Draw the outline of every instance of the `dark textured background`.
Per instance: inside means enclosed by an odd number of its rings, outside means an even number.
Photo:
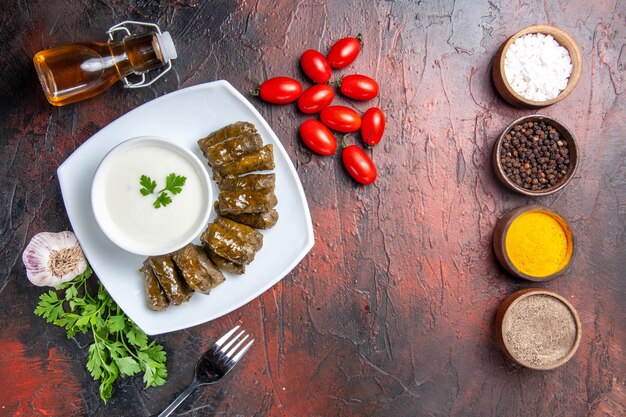
[[[233,374],[215,386],[200,389],[179,409],[183,415],[275,416],[626,416],[626,258],[625,244],[626,202],[626,2],[621,0],[501,1],[231,1],[65,1],[3,1],[0,7],[0,246],[0,415],[81,415],[138,416],[159,413],[190,380],[195,361],[216,337],[241,320],[258,341]],[[324,158],[313,155],[298,141],[297,126],[306,118],[290,106],[271,106],[252,100],[281,139],[297,168],[309,201],[317,242],[309,256],[279,284],[241,309],[205,325],[157,337],[167,350],[170,376],[166,386],[144,391],[140,377],[118,383],[112,401],[104,407],[85,367],[87,339],[67,340],[62,329],[47,324],[32,313],[41,290],[27,282],[20,255],[34,233],[69,229],[55,170],[73,150],[106,124],[147,101],[176,89],[225,78],[243,93],[253,87],[253,80],[291,74],[302,80],[297,57],[308,47],[326,51],[336,39],[362,32],[366,44],[356,63],[340,73],[361,72],[379,79],[382,93],[371,103],[354,103],[360,111],[375,103],[388,115],[388,128],[382,143],[371,152],[379,168],[379,180],[370,187],[357,186],[344,172],[338,156]],[[569,98],[540,112],[559,118],[576,133],[583,154],[577,175],[566,189],[556,195],[533,200],[508,192],[494,178],[489,157],[493,140],[512,119],[531,112],[509,107],[495,93],[489,76],[490,60],[501,43],[515,31],[534,23],[551,23],[568,31],[579,43],[584,61],[581,81]],[[572,221],[578,245],[570,274],[542,286],[564,295],[579,311],[584,331],[578,354],[561,369],[542,373],[514,367],[494,345],[493,317],[500,300],[527,283],[511,278],[498,267],[490,247],[493,226],[504,211],[531,202],[548,205]],[[95,99],[62,108],[50,107],[40,90],[31,61],[35,51],[77,40],[103,40],[106,28],[125,19],[153,21],[172,33],[180,55],[171,74],[151,88],[126,92],[118,85]]]

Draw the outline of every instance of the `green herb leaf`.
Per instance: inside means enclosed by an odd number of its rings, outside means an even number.
[[[35,314],[44,318],[50,323],[54,323],[64,312],[63,307],[63,301],[58,299],[56,292],[51,290],[46,293],[40,295],[40,301],[36,308],[34,312]]]
[[[124,357],[115,359],[115,363],[119,369],[121,375],[131,376],[141,371],[140,367],[136,360],[129,356]]]
[[[108,325],[110,331],[113,332],[117,332],[122,331],[125,327],[125,317],[122,315],[116,315],[114,316],[110,316],[107,321],[107,327]]]
[[[70,300],[76,297],[78,293],[78,289],[74,286],[71,286],[67,288],[65,295],[65,300]]]
[[[86,367],[90,372],[94,380],[99,380],[105,371],[101,352],[98,349],[98,345],[94,343],[89,348],[89,355]]]
[[[156,188],[156,182],[154,181],[149,177],[143,174],[140,178],[140,184],[142,187],[140,190],[140,192],[144,197],[153,193],[155,188]]]
[[[132,326],[126,334],[128,341],[133,345],[139,347],[145,347],[148,343],[148,339],[146,334],[140,329],[136,326]]]
[[[179,176],[174,173],[170,173],[166,179],[166,186],[164,190],[169,191],[175,195],[180,193],[182,190],[183,185],[184,187],[187,178],[183,176]]]
[[[143,380],[146,388],[155,386],[159,386],[164,384],[167,377],[167,369],[163,365],[159,364],[149,364],[146,369]]]
[[[154,208],[160,208],[161,206],[165,206],[172,202],[172,200],[166,192],[161,192],[153,204]]]
[[[106,346],[109,351],[112,358],[117,358],[125,356],[125,351],[126,351],[125,347],[121,342],[117,341],[116,342],[106,343]]]
[[[167,377],[167,370],[165,366],[166,355],[162,346],[153,341],[149,342],[147,335],[132,322],[121,310],[99,282],[90,286],[88,280],[92,275],[92,271],[89,267],[74,279],[59,286],[56,291],[52,290],[40,295],[40,302],[35,309],[35,314],[66,330],[69,339],[77,333],[90,331],[93,336],[93,342],[90,346],[86,366],[92,377],[100,382],[99,393],[105,404],[112,395],[114,381],[120,376],[124,377],[131,376],[143,371],[143,378],[146,388],[164,384]]]
[[[143,351],[147,353],[153,361],[157,362],[158,363],[164,363],[166,359],[166,353],[161,345],[156,344],[152,343],[149,347],[144,350]]]

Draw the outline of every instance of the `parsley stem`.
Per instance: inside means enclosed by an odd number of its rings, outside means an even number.
[[[101,352],[99,345],[98,340],[102,340],[96,333],[96,331],[93,325],[93,324],[90,325],[92,333],[94,337],[94,345],[101,363],[104,364],[106,363],[103,358]]]
[[[87,280],[85,279],[80,283],[83,288],[83,290],[86,298],[87,297],[90,301],[94,301],[94,300],[88,290],[87,285]]]
[[[118,339],[119,341],[120,339],[122,343],[128,352],[129,353],[137,360],[140,366],[144,365],[143,364],[143,361],[129,348],[125,341],[125,337],[123,336]],[[120,332],[116,332],[118,333],[119,336],[120,334]],[[145,371],[145,366],[143,366],[143,367]]]

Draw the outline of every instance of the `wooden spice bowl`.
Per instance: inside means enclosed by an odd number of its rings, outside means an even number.
[[[582,57],[579,46],[573,38],[566,32],[556,27],[547,25],[535,25],[526,28],[509,37],[505,43],[501,46],[492,61],[492,77],[496,89],[503,99],[512,105],[519,108],[539,108],[549,106],[562,100],[566,97],[573,91],[580,79],[582,70]],[[524,98],[513,89],[506,78],[504,62],[506,54],[511,44],[520,37],[529,34],[534,34],[539,33],[552,36],[559,44],[568,50],[572,65],[572,72],[569,77],[567,86],[556,98],[545,101],[535,101]]]
[[[531,369],[540,370],[549,370],[554,369],[564,364],[570,360],[578,349],[581,340],[582,330],[580,319],[576,310],[566,299],[556,293],[539,288],[527,288],[515,292],[505,299],[497,310],[495,330],[497,343],[510,359],[518,364]],[[510,325],[511,321],[515,319],[516,307],[523,308],[518,304],[528,297],[539,296],[552,297],[560,307],[560,304],[564,305],[571,315],[573,320],[576,334],[573,341],[566,352],[556,360],[549,363],[539,364],[526,360],[516,353],[515,349],[507,339],[506,334],[509,329],[513,330]]]
[[[571,130],[567,128],[564,124],[553,118],[548,116],[535,114],[519,118],[510,123],[503,131],[493,146],[492,161],[494,171],[498,179],[508,188],[521,194],[532,197],[545,196],[556,192],[562,189],[571,181],[577,169],[579,162],[579,150],[577,142]],[[516,184],[508,178],[502,165],[502,161],[500,153],[501,147],[507,133],[511,131],[515,125],[527,122],[540,122],[542,121],[554,127],[561,135],[562,139],[567,141],[570,162],[567,173],[560,181],[553,186],[534,191],[526,189]]]
[[[515,276],[529,281],[538,282],[545,282],[556,278],[566,273],[570,268],[574,254],[575,245],[574,236],[570,224],[561,216],[547,208],[539,205],[526,205],[512,210],[508,212],[499,219],[494,230],[493,241],[493,246],[496,257],[501,265],[510,273]],[[511,225],[516,218],[525,213],[533,211],[541,211],[549,214],[560,223],[566,233],[569,246],[568,248],[569,258],[566,265],[556,272],[550,275],[543,277],[538,277],[527,274],[517,268],[509,257],[506,247],[506,240],[507,234]]]

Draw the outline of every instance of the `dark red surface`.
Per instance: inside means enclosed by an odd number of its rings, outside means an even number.
[[[250,1],[76,2],[5,2],[0,19],[0,187],[1,244],[0,273],[0,415],[33,416],[107,415],[134,416],[157,414],[190,382],[195,361],[215,338],[241,320],[258,340],[236,370],[219,384],[199,389],[179,410],[184,415],[295,416],[626,416],[626,253],[625,249],[626,211],[626,2],[620,1],[477,2],[354,2],[338,1]],[[156,338],[167,348],[170,377],[165,386],[144,391],[139,377],[117,384],[112,400],[105,407],[85,367],[88,339],[67,340],[64,332],[32,314],[41,290],[26,280],[20,253],[36,232],[69,229],[55,171],[71,152],[106,124],[141,104],[176,89],[225,78],[243,93],[254,87],[254,81],[280,75],[294,76],[309,85],[298,66],[300,54],[311,47],[325,53],[335,40],[360,32],[365,42],[357,62],[333,75],[361,72],[380,81],[380,95],[371,102],[351,103],[357,110],[380,106],[388,116],[385,138],[371,153],[380,174],[373,186],[360,187],[345,174],[339,157],[314,156],[297,138],[297,127],[306,118],[292,106],[273,106],[251,99],[283,142],[298,171],[309,201],[317,243],[307,258],[279,284],[241,309],[210,323]],[[536,23],[551,23],[568,31],[579,43],[584,59],[582,80],[569,98],[537,113],[553,115],[575,131],[581,150],[580,171],[564,191],[550,197],[531,199],[508,192],[493,176],[489,158],[493,140],[510,121],[530,112],[509,107],[494,93],[489,74],[490,61],[500,44],[515,31]],[[578,245],[570,274],[542,286],[567,297],[580,313],[584,333],[578,354],[562,368],[544,373],[514,367],[494,345],[494,312],[506,295],[528,284],[512,278],[497,266],[490,244],[495,222],[504,211],[530,202],[548,205],[572,222]],[[172,73],[151,88],[126,92],[118,85],[94,100],[56,109],[45,101],[30,60],[38,50],[80,39],[103,40],[106,28],[125,19],[153,21],[172,33],[180,54]]]

